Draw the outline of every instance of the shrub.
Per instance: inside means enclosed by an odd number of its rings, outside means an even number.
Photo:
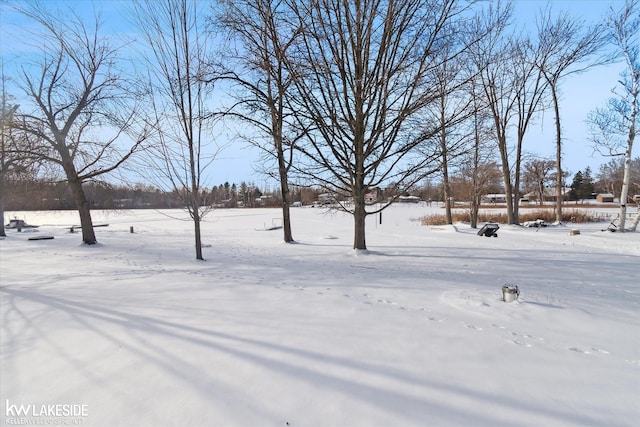
[[[561,222],[574,223],[597,222],[603,221],[601,217],[586,210],[573,209],[571,210],[563,210],[562,218]],[[519,216],[520,222],[533,221],[541,219],[549,223],[555,222],[555,211],[551,209],[540,209],[536,210],[520,212]],[[506,213],[492,212],[479,212],[478,219],[479,223],[489,222],[506,224],[508,222]],[[422,225],[446,225],[446,216],[442,214],[436,214],[434,215],[428,215],[418,219]],[[470,222],[470,213],[466,211],[453,212],[453,223],[460,222],[466,223]]]

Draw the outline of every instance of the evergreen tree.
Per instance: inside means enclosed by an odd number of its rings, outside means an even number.
[[[570,200],[579,200],[581,197],[581,190],[584,182],[584,178],[582,172],[578,171],[574,176],[569,195]]]
[[[591,168],[587,167],[582,177],[582,183],[580,187],[579,196],[580,199],[593,199],[593,194],[595,190],[595,186],[591,174]]]

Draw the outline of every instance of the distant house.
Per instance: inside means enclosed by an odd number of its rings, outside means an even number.
[[[599,193],[596,197],[597,202],[604,203],[613,203],[614,201],[615,196],[613,194],[609,193]]]
[[[337,203],[336,195],[331,193],[323,193],[318,195],[318,200],[313,204],[322,206],[327,205],[331,205]]]
[[[417,196],[399,196],[398,201],[401,203],[417,203],[421,201],[419,197]]]
[[[482,196],[481,201],[482,204],[489,204],[506,203],[506,195],[504,194],[489,194]]]
[[[544,201],[548,202],[552,202],[556,201],[556,189],[553,187],[546,187],[543,192]],[[530,201],[539,201],[539,191],[534,191],[528,193],[523,196],[523,199]],[[572,188],[564,187],[562,190],[562,195],[563,201],[567,199]]]

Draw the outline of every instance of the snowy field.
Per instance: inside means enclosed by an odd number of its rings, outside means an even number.
[[[75,212],[7,212],[6,221],[16,216],[41,227],[35,232],[7,230],[8,237],[0,242],[0,397],[2,404],[0,425],[193,426],[638,426],[640,421],[640,233],[602,233],[607,223],[532,229],[502,225],[496,238],[479,237],[467,224],[430,228],[412,220],[438,208],[395,206],[367,222],[367,253],[352,251],[352,217],[312,208],[292,209],[294,245],[283,244],[281,230],[264,231],[281,220],[277,209],[214,210],[203,223],[204,262],[195,260],[191,223],[170,218],[187,216],[182,211],[141,211],[93,212],[94,224],[110,224],[96,229],[99,245],[82,246],[80,236],[63,227],[79,223]],[[520,300],[510,303],[501,302],[501,287],[507,283],[519,286]],[[29,241],[35,235],[52,235],[54,240]],[[570,228],[580,228],[581,235],[569,235]]]

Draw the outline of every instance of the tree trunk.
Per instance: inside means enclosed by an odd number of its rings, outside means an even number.
[[[196,254],[196,260],[204,260],[202,252],[201,227],[201,221],[199,209],[199,204],[195,201],[193,208],[192,217],[194,225],[194,231]],[[195,194],[194,197],[198,197]]]
[[[473,229],[477,228],[478,222],[479,211],[482,197],[481,190],[478,180],[479,156],[479,148],[476,141],[476,144],[474,158],[474,167],[472,179],[472,192],[470,212],[470,225]]]
[[[561,131],[559,107],[559,103],[555,86],[552,83],[551,90],[553,99],[555,116],[556,136],[556,167],[557,171],[556,182],[556,222],[560,223],[562,220],[563,184],[562,161],[562,146]]]
[[[631,153],[632,143],[630,141],[625,154],[624,165],[624,171],[623,180],[620,198],[620,216],[619,231],[624,232],[626,225],[627,203],[629,184],[630,179],[631,161]]]
[[[638,225],[640,222],[640,207],[639,205],[638,210],[630,228],[629,231],[635,232],[637,229]]]
[[[509,224],[519,224],[519,193],[517,189],[519,187],[516,185],[508,188],[505,195],[508,203],[511,207],[511,214],[508,213],[509,219]]]
[[[286,175],[283,180],[282,175],[281,178],[282,205],[283,221],[283,229],[284,239],[285,243],[290,243],[294,242],[292,235],[291,227],[290,210],[290,189],[289,191]]]
[[[202,253],[201,228],[200,205],[200,187],[198,183],[196,171],[196,156],[194,152],[194,143],[189,143],[190,157],[191,188],[190,196],[191,204],[191,216],[194,223],[194,232],[196,255],[196,260],[204,260]]]
[[[4,201],[5,193],[4,182],[5,180],[3,171],[0,171],[0,220],[2,221],[0,225],[0,237],[6,237],[4,213],[5,213],[4,206]]]
[[[632,149],[636,134],[635,124],[638,112],[637,109],[638,102],[632,102],[631,111],[629,119],[630,124],[629,129],[624,161],[624,173],[620,199],[620,222],[619,229],[623,232],[625,231],[625,227],[627,208],[627,202],[630,179],[631,165]],[[640,86],[637,79],[635,78],[631,93],[631,99],[635,101],[639,98]]]
[[[288,175],[282,145],[282,139],[280,136],[276,142],[278,163],[279,175],[282,198],[283,229],[283,231],[285,244],[294,242],[291,229],[290,209],[291,199],[290,191],[288,185]]]
[[[446,96],[441,90],[440,97],[440,124],[441,128],[440,137],[440,147],[442,151],[442,164],[443,186],[446,220],[447,224],[453,224],[452,213],[452,208],[451,203],[452,199],[448,171],[448,151],[446,133],[447,129],[446,124],[446,106],[445,102]]]
[[[353,249],[360,250],[367,250],[365,236],[366,228],[365,226],[367,213],[366,210],[365,196],[367,189],[364,184],[363,161],[363,155],[361,154],[356,155],[355,178],[352,189],[352,194],[354,205],[354,209],[353,213],[354,219],[354,238]]]
[[[83,189],[82,184],[76,177],[68,177],[68,183],[73,195],[80,218],[82,234],[82,239],[85,244],[90,245],[96,244],[97,242],[90,212],[90,206]]]
[[[518,143],[516,153],[515,167],[514,178],[514,184],[512,188],[512,192],[511,199],[513,205],[512,214],[510,218],[510,224],[519,224],[519,214],[520,192],[521,167],[522,159],[522,146],[524,134],[518,135]]]
[[[479,177],[480,151],[480,141],[479,128],[478,111],[477,106],[474,109],[474,156],[473,161],[472,184],[472,197],[470,213],[470,222],[473,229],[477,228],[478,218],[481,201],[481,189],[479,183]],[[475,105],[475,97],[474,99],[474,107]]]
[[[360,194],[354,195],[354,238],[353,249],[360,250],[366,250],[365,230],[366,216],[366,206],[364,200],[364,192],[357,192]]]
[[[442,172],[443,174],[443,189],[445,205],[445,210],[446,220],[447,224],[453,224],[452,213],[452,203],[451,190],[448,173],[448,168],[447,163],[446,154],[443,154]]]
[[[504,187],[505,187],[505,194],[507,214],[507,218],[510,224],[514,224],[514,215],[512,199],[513,198],[511,181],[510,180],[510,174],[508,158],[508,149],[506,145],[506,141],[500,141],[499,146],[500,153],[501,157],[501,163]]]

